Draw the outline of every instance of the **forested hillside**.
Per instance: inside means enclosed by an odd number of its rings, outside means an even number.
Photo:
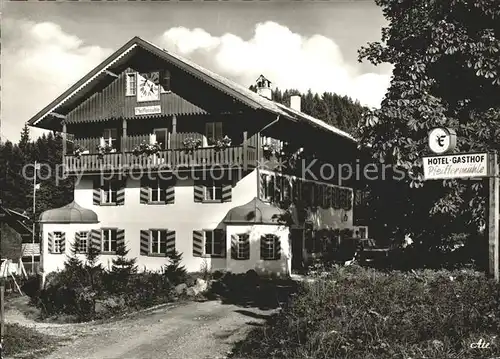
[[[41,164],[37,182],[40,186],[36,193],[36,216],[48,209],[62,206],[72,201],[73,197],[73,182],[69,179],[62,179],[61,171],[62,155],[62,137],[57,134],[44,135],[35,141],[29,138],[29,129],[26,125],[22,131],[20,140],[18,144],[7,141],[0,144],[0,181],[1,196],[4,206],[20,212],[26,212],[29,217],[33,219],[33,166],[35,161]],[[56,170],[59,172],[56,177]]]
[[[364,109],[358,101],[354,101],[350,97],[338,95],[334,93],[326,92],[322,94],[313,94],[310,89],[305,95],[294,89],[282,91],[280,89],[272,90],[272,100],[285,105],[289,107],[291,95],[301,95],[301,111],[309,115],[324,121],[327,123],[354,135]],[[249,90],[256,92],[256,87],[252,85]]]

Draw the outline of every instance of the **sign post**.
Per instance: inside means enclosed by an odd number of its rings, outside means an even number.
[[[435,128],[429,132],[428,142],[430,150],[436,154],[433,156],[423,157],[424,180],[431,180],[461,178],[489,178],[489,190],[487,211],[488,223],[487,227],[488,233],[489,266],[488,267],[489,274],[494,278],[497,283],[500,282],[500,249],[499,236],[500,216],[499,212],[500,202],[498,155],[496,152],[488,153],[464,153],[449,155],[445,155],[453,150],[456,145],[456,135],[454,130],[443,128]]]
[[[499,234],[500,216],[499,212],[500,208],[499,197],[500,190],[499,189],[499,179],[498,156],[497,152],[490,154],[490,165],[489,188],[488,215],[489,219],[488,229],[489,245],[489,272],[494,278],[496,282],[500,282],[500,259],[499,261],[500,253]]]

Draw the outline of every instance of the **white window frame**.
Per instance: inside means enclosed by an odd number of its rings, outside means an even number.
[[[131,72],[133,73],[127,73],[126,76],[126,96],[136,96],[137,92],[137,73],[135,72]],[[132,88],[131,83],[131,79],[133,79],[134,86]]]
[[[217,129],[218,124],[220,124],[220,138],[222,138],[224,129],[223,128],[223,122],[219,121],[215,121],[217,122],[209,122],[205,123],[205,136],[207,140],[208,145],[211,146],[214,144],[210,142],[213,140],[214,141],[218,139],[216,131]],[[211,130],[212,130],[213,137],[209,137],[208,134],[208,128],[212,126]]]
[[[55,232],[53,232],[53,253],[62,253],[61,249],[62,243],[61,244],[62,240],[63,232],[57,231]]]
[[[109,253],[111,253],[116,252],[117,244],[117,238],[118,230],[115,228],[103,228],[105,229],[101,229],[101,237],[102,239],[101,244],[101,248],[102,252]],[[115,241],[115,250],[112,250],[113,236],[113,232],[115,237],[114,243]],[[105,233],[109,233],[109,240],[106,239]],[[106,247],[105,249],[106,245],[107,243],[107,249]]]
[[[116,128],[105,128],[103,131],[103,136],[104,142],[114,149],[118,148],[116,146],[116,145],[118,142],[118,129]],[[113,133],[115,130],[116,136],[117,137],[113,137]]]
[[[149,202],[152,203],[164,203],[166,199],[166,189],[165,184],[162,180],[158,178],[151,182],[151,184],[149,188]],[[154,189],[156,192],[157,199],[153,198],[153,196],[155,192],[153,192],[153,187],[152,186],[153,184],[157,186]],[[162,193],[165,198],[163,200],[161,199]]]
[[[247,242],[247,237],[248,239],[249,235],[245,233],[243,234],[237,234],[238,238],[237,245],[237,259],[244,259],[245,257],[242,253],[240,248],[243,243]],[[243,239],[244,237],[244,241]]]
[[[108,188],[101,188],[101,204],[116,204],[117,202],[117,196],[118,188],[116,188],[116,184],[114,182],[110,181],[106,181],[103,186]],[[113,202],[113,192],[115,192],[115,199]],[[111,200],[108,201],[108,195],[111,196]]]
[[[261,256],[264,257],[266,261],[267,260],[273,260],[277,259],[276,252],[276,241],[279,240],[279,237],[273,234],[265,234],[267,247],[266,248],[266,254],[271,254],[266,256],[265,255]],[[268,240],[268,237],[272,237],[272,241]]]
[[[90,237],[90,232],[88,231],[78,231],[78,237],[79,241],[77,244],[77,253],[86,253],[88,252]],[[81,251],[82,245],[82,241],[85,241],[85,250]]]
[[[212,181],[214,182],[208,182],[204,184],[204,201],[212,201],[217,202],[222,201],[222,190],[223,186],[221,182],[216,181]],[[217,188],[220,188],[220,198],[216,198]],[[207,194],[211,192],[213,198],[209,198]]]
[[[150,236],[149,245],[149,253],[154,254],[166,254],[167,231],[166,229],[165,229],[151,229],[149,232]],[[153,237],[153,233],[157,233],[158,236],[157,247],[156,249],[152,248],[154,247],[153,243],[154,239]],[[164,236],[163,240],[165,244],[165,252],[161,252],[162,235]]]
[[[220,238],[221,244],[220,242],[221,249],[220,253],[215,253],[216,234],[216,230],[203,230],[204,244],[203,248],[204,254],[204,255],[211,256],[222,256],[223,254],[223,250],[225,238],[223,234],[221,234],[222,237]],[[211,233],[211,246],[210,244],[211,249],[211,253],[207,253],[206,248],[208,239],[207,238],[207,233]]]
[[[154,137],[153,135],[154,141],[157,141],[157,138],[156,133],[162,131],[165,133],[165,142],[163,145],[163,149],[167,150],[170,146],[169,142],[169,129],[167,128],[154,128],[153,131]]]

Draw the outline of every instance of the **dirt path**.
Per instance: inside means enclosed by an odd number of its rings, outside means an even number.
[[[201,359],[225,358],[235,341],[241,340],[252,326],[260,325],[271,312],[222,304],[218,300],[200,303],[192,303],[160,308],[147,313],[140,313],[128,318],[102,324],[51,324],[37,323],[30,326],[42,332],[70,339],[45,359],[112,359],[146,359],[150,358]],[[16,317],[16,312],[11,312],[6,319],[10,322],[17,322],[24,325],[22,318]]]

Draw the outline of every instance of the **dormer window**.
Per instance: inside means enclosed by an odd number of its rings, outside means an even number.
[[[136,95],[137,87],[137,80],[136,73],[127,73],[126,76],[126,96],[134,96]]]

